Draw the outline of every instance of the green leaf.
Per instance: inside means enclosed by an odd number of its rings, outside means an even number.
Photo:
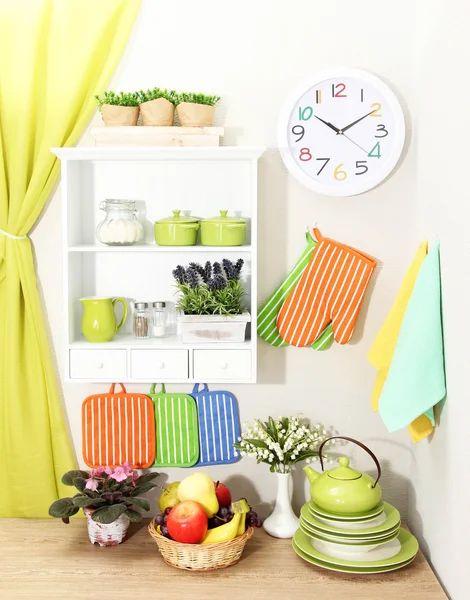
[[[147,482],[142,485],[137,485],[135,489],[132,491],[130,495],[134,497],[135,496],[139,496],[155,488],[156,486],[157,485],[151,482]]]
[[[80,476],[76,476],[73,481],[73,485],[81,492],[84,492],[86,485],[86,479]]]
[[[94,507],[105,504],[106,500],[99,498],[91,498],[87,496],[79,496],[73,498],[73,504],[77,507],[81,508],[88,507]]]
[[[94,511],[91,516],[92,520],[104,524],[108,524],[113,522],[121,515],[127,511],[127,506],[124,504],[113,504],[115,505],[105,506],[101,507]]]
[[[60,518],[66,518],[71,516],[75,514],[79,511],[79,508],[75,506],[71,498],[65,498],[55,501],[49,508],[49,515],[53,517]]]
[[[134,510],[130,509],[127,509],[124,514],[129,518],[131,522],[138,522],[142,520],[142,515],[138,512]]]
[[[154,472],[150,472],[148,473],[143,475],[139,477],[136,481],[136,485],[139,486],[144,483],[150,482],[151,481],[160,475],[160,473]]]
[[[146,511],[150,511],[151,506],[149,501],[147,499],[138,497],[124,497],[123,500],[124,501],[136,506]]]
[[[258,448],[268,449],[268,447],[265,442],[261,441],[261,440],[246,438],[245,441],[253,445]]]
[[[75,485],[74,483],[74,479],[78,477],[85,478],[87,478],[91,475],[88,472],[80,470],[72,470],[67,472],[63,475],[61,480],[64,485],[71,486]]]

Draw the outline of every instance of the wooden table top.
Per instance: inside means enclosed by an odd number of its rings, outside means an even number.
[[[50,600],[54,599],[69,600],[88,598],[129,598],[140,600],[159,597],[168,600],[190,598],[197,600],[211,600],[215,598],[247,600],[285,600],[311,598],[321,598],[327,600],[443,600],[446,596],[421,551],[412,564],[400,570],[384,574],[362,575],[331,572],[308,564],[293,552],[290,540],[282,540],[270,537],[262,530],[257,530],[245,549],[239,564],[228,568],[205,573],[187,572],[167,566],[159,554],[157,546],[148,533],[147,523],[131,524],[128,539],[119,546],[102,548],[89,542],[84,519],[75,519],[67,526],[59,520],[17,519],[0,519],[0,599]]]

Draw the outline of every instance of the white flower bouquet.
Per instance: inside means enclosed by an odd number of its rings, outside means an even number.
[[[289,473],[293,464],[303,461],[311,462],[312,458],[318,457],[318,447],[328,436],[328,431],[319,423],[312,428],[302,420],[298,414],[290,417],[279,417],[275,420],[271,417],[264,423],[257,419],[252,424],[244,423],[239,443],[233,445],[239,450],[241,456],[248,456],[256,458],[258,464],[262,462],[270,465],[270,472]]]

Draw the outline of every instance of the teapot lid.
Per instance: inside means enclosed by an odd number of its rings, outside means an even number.
[[[195,223],[199,222],[199,219],[190,216],[180,215],[181,211],[179,210],[172,210],[174,216],[164,218],[155,222],[157,223],[180,224],[191,223]]]
[[[340,457],[339,460],[340,466],[334,469],[328,471],[328,476],[334,479],[341,480],[351,480],[358,479],[362,477],[362,473],[355,470],[349,467],[349,459],[346,457]]]
[[[240,218],[227,216],[228,210],[219,210],[220,216],[211,217],[211,218],[204,219],[204,222],[216,223],[220,223],[243,224],[247,222]]]

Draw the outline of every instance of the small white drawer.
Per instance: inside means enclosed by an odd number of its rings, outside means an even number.
[[[127,361],[126,350],[122,349],[104,350],[75,349],[70,351],[70,379],[112,379],[116,381],[124,381],[127,376]]]
[[[131,379],[154,379],[157,381],[166,381],[170,379],[187,379],[189,370],[188,365],[188,361],[189,355],[187,350],[151,350],[140,349],[136,350],[131,350]]]
[[[207,380],[246,380],[251,378],[252,370],[252,359],[251,350],[194,350],[194,379],[203,382]]]

